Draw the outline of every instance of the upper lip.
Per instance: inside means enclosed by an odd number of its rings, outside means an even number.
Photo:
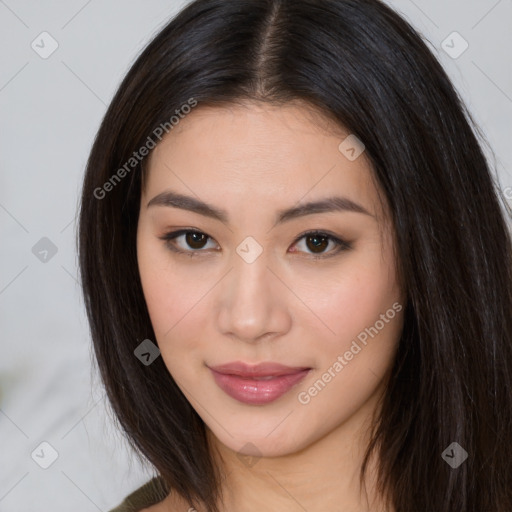
[[[311,368],[308,367],[291,367],[273,362],[263,362],[255,365],[251,365],[240,361],[214,366],[209,366],[210,369],[219,373],[239,376],[244,377],[259,377],[280,376],[294,374]]]

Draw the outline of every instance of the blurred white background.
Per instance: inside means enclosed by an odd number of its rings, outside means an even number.
[[[115,430],[104,403],[104,396],[93,369],[89,333],[78,283],[75,237],[77,203],[87,156],[106,107],[134,59],[153,36],[184,5],[185,1],[56,0],[0,0],[0,170],[0,232],[2,241],[0,273],[0,512],[69,512],[106,511],[118,504],[126,495],[152,477],[134,459],[120,435]],[[388,3],[399,11],[419,30],[443,64],[495,152],[501,187],[512,187],[512,68],[510,54],[512,47],[512,0],[395,0]],[[50,252],[40,253],[40,243]]]

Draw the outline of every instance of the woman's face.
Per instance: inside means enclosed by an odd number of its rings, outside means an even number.
[[[145,298],[162,358],[178,386],[218,440],[229,449],[250,455],[276,456],[296,452],[359,417],[375,404],[393,359],[403,321],[402,295],[395,272],[392,230],[382,211],[364,152],[358,157],[361,148],[329,121],[298,104],[279,107],[248,105],[229,108],[197,107],[174,128],[153,151],[149,159],[148,178],[141,199],[137,239],[138,264]],[[267,361],[290,367],[283,372],[267,368],[266,380],[214,373],[211,368],[239,361],[250,367]],[[182,230],[186,233],[165,240],[166,235]]]

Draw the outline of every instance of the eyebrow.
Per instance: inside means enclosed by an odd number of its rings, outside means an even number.
[[[345,197],[336,196],[332,196],[323,199],[309,202],[301,205],[278,211],[275,224],[280,224],[290,220],[309,215],[328,212],[354,212],[364,214],[373,217],[363,206]],[[187,210],[222,222],[229,225],[229,217],[226,211],[204,202],[196,198],[167,190],[159,194],[148,202],[147,207],[154,206],[160,206],[177,208]]]

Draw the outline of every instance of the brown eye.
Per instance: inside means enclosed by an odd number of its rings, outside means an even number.
[[[209,241],[214,242],[212,238],[204,233],[197,231],[186,229],[168,233],[160,237],[166,244],[168,248],[175,252],[192,256],[198,255],[207,251],[205,250],[211,248],[216,249],[215,242],[213,247],[206,247]]]
[[[342,240],[334,235],[322,232],[309,232],[298,237],[294,243],[292,252],[302,252],[314,259],[326,258],[337,254],[342,251],[347,250],[352,248],[351,244]]]
[[[316,235],[308,235],[306,238],[306,245],[312,252],[316,253],[320,253],[324,251],[328,247],[329,243],[329,237],[315,234]]]
[[[185,236],[185,241],[191,248],[196,249],[202,249],[205,245],[207,241],[208,237],[204,233],[192,232],[188,232]]]

